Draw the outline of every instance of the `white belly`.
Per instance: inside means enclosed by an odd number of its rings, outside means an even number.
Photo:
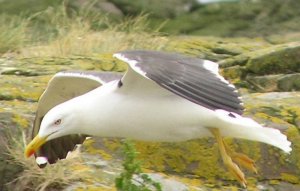
[[[97,136],[114,137],[124,137],[137,140],[154,141],[164,141],[169,142],[178,141],[182,141],[204,137],[211,135],[206,127],[209,125],[207,122],[211,121],[208,114],[211,111],[182,98],[163,89],[162,92],[137,94],[134,92],[127,93],[115,91],[117,92],[110,93],[101,99],[107,101],[94,103],[92,104],[100,104],[95,108],[98,108],[102,111],[93,111],[99,113],[99,119],[91,125],[97,125],[102,129]],[[99,108],[106,108],[102,110]]]

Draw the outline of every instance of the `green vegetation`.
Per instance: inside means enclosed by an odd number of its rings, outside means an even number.
[[[300,10],[300,4],[295,0],[288,0],[284,1],[280,0],[275,0],[271,1],[265,0],[258,0],[254,1],[250,0],[243,0],[231,2],[224,2],[209,4],[199,4],[194,0],[180,0],[175,2],[171,0],[163,1],[158,1],[144,0],[146,1],[112,0],[122,11],[126,15],[128,14],[135,15],[141,11],[152,14],[151,19],[153,26],[167,19],[168,21],[161,31],[174,34],[187,34],[213,36],[267,36],[273,34],[282,34],[288,32],[297,32],[300,28],[299,24],[297,24],[300,17],[299,8]]]
[[[3,53],[10,51],[17,51],[21,49],[24,45],[26,42],[26,34],[25,36],[27,26],[29,21],[18,16],[10,16],[3,14],[5,15],[0,15],[0,54]]]
[[[289,32],[293,33],[299,31],[300,27],[298,23],[300,16],[299,10],[300,4],[295,0],[275,0],[271,1],[265,0],[242,0],[231,2],[226,2],[207,4],[200,4],[193,0],[167,0],[163,1],[157,0],[110,0],[85,0],[81,1],[77,0],[70,1],[56,0],[52,1],[48,0],[39,0],[41,1],[31,0],[27,1],[23,0],[19,1],[15,0],[2,0],[0,3],[0,13],[11,15],[23,15],[32,16],[32,14],[39,13],[50,8],[56,10],[61,4],[65,4],[68,17],[74,19],[74,15],[79,14],[94,18],[91,24],[93,29],[98,29],[106,26],[98,22],[96,15],[106,15],[109,19],[109,23],[114,23],[122,21],[125,17],[136,17],[142,13],[149,14],[149,21],[151,29],[159,27],[164,23],[161,31],[170,34],[185,34],[215,36],[245,36],[249,37],[262,36],[268,36],[274,34],[283,34]],[[44,24],[46,26],[51,23],[46,22],[52,17],[44,17],[45,20],[38,18],[33,19],[39,22],[39,26]],[[89,8],[84,10],[82,7]]]
[[[155,182],[146,174],[142,174],[141,165],[140,161],[136,160],[138,152],[136,151],[133,143],[127,140],[123,142],[123,148],[122,146],[123,153],[125,157],[123,164],[123,168],[124,168],[123,172],[115,179],[116,188],[120,191],[150,191],[154,189],[157,191],[162,191],[161,187],[159,183]]]
[[[10,182],[6,182],[5,185],[4,190],[20,190],[18,191],[34,190],[38,191],[49,190],[49,188],[54,188],[58,190],[68,185],[73,182],[88,178],[87,168],[78,169],[84,163],[80,160],[79,156],[75,154],[67,160],[60,161],[57,165],[53,166],[50,168],[40,169],[36,164],[34,160],[30,159],[24,157],[24,151],[26,144],[24,130],[21,126],[17,123],[17,127],[12,130],[7,129],[7,141],[5,146],[7,150],[6,155],[7,158],[6,171],[11,172],[16,172],[5,180],[12,179]],[[17,172],[18,176],[16,178],[15,175]],[[75,166],[77,169],[74,170]]]
[[[17,15],[21,13],[27,15],[44,10],[48,7],[50,6],[54,6],[58,5],[62,3],[62,0],[37,0],[39,1],[33,0],[1,0],[0,3],[0,11],[1,13],[5,13]]]
[[[150,28],[147,21],[148,15],[139,15],[135,17],[126,17],[117,23],[112,20],[106,15],[90,11],[91,7],[87,5],[79,10],[69,10],[64,3],[55,7],[50,7],[45,10],[29,15],[25,20],[20,16],[14,16],[7,14],[3,14],[0,18],[0,54],[11,52],[17,53],[23,57],[42,56],[57,56],[80,55],[105,53],[109,53],[126,49],[159,49],[163,47],[167,41],[158,31],[158,28]]]

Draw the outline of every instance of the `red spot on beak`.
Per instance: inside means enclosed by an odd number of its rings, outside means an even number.
[[[35,152],[34,150],[30,150],[27,154],[26,152],[26,156],[27,158],[33,155]]]

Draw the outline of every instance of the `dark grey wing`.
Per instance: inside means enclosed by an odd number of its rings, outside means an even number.
[[[42,120],[45,114],[51,109],[57,105],[75,97],[79,96],[92,90],[100,86],[105,83],[115,80],[119,80],[123,75],[122,73],[110,72],[79,71],[67,71],[55,74],[49,82],[47,88],[41,96],[39,100],[35,118],[33,126],[32,137],[33,138],[38,134]],[[86,137],[85,135],[70,135],[62,137],[46,142],[35,154],[35,156],[38,160],[38,157],[43,157],[47,159],[50,164],[55,163],[58,159],[62,159],[66,157],[69,151],[73,151],[76,145],[83,143]],[[40,167],[44,167],[48,163],[38,164]]]
[[[196,58],[184,56],[184,55],[155,51],[149,51],[141,50],[139,51],[125,51],[114,54],[115,57],[127,63],[132,70],[144,77],[152,80],[161,86],[178,95],[197,104],[213,110],[221,109],[239,114],[243,114],[243,108],[241,100],[237,91],[234,86],[224,79],[218,72],[218,64],[213,62]]]

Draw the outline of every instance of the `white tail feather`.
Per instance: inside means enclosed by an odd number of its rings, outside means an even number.
[[[216,111],[220,124],[220,129],[223,136],[233,137],[238,138],[250,140],[257,141],[269,144],[279,148],[288,153],[292,150],[290,141],[288,141],[286,135],[282,134],[278,129],[264,127],[253,120],[249,118],[243,117],[237,114],[230,112],[222,110],[218,110]]]

